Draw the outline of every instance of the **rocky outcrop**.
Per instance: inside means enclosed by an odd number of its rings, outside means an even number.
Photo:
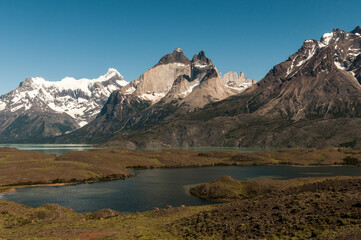
[[[361,27],[359,26],[358,26],[352,31],[351,32],[351,33],[356,34],[361,34]]]
[[[209,70],[215,68],[215,67],[210,59],[207,58],[204,51],[200,51],[199,54],[193,56],[191,64],[192,66],[192,72],[191,77],[192,81],[196,81],[200,82],[204,77]]]
[[[255,81],[249,78],[246,78],[244,73],[242,71],[238,76],[236,72],[229,72],[225,74],[224,75],[222,79],[222,80],[225,86],[234,90],[241,92],[247,88],[255,84]]]

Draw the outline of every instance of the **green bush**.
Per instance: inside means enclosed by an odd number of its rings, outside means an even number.
[[[343,164],[346,165],[358,165],[360,164],[360,160],[357,158],[349,156],[345,157],[343,160]]]

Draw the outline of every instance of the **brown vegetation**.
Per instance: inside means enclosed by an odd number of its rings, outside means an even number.
[[[361,177],[356,178],[332,179],[326,179],[313,183],[309,183],[296,187],[291,187],[277,192],[273,191],[253,197],[249,199],[240,200],[227,204],[219,205],[216,209],[199,213],[189,218],[184,218],[168,226],[183,238],[241,239],[359,239],[361,232],[360,226],[361,222]],[[283,182],[288,183],[289,179]],[[272,185],[277,187],[277,183]]]
[[[47,154],[35,152],[22,151],[12,148],[0,148],[0,190],[7,190],[11,186],[46,184],[77,183],[91,181],[107,180],[125,178],[133,175],[121,165],[113,163],[111,164],[106,164],[106,161],[92,162],[88,161],[70,161],[58,159],[55,154]]]
[[[169,167],[194,167],[228,165],[255,165],[278,164],[301,165],[335,165],[349,164],[356,165],[360,163],[361,155],[361,149],[333,148],[307,149],[287,149],[271,152],[242,153],[234,151],[202,151],[169,149],[144,151],[124,149],[97,149],[85,151],[80,151],[70,152],[60,156],[35,152],[23,151],[12,148],[0,148],[0,191],[8,190],[10,186],[32,185],[43,184],[56,184],[90,182],[104,180],[109,180],[125,178],[133,175],[128,169],[164,168]]]
[[[291,183],[299,180],[288,180],[271,182],[268,186],[280,186],[281,190],[276,193],[272,191],[259,194],[253,197],[228,203],[209,206],[191,207],[175,207],[127,215],[108,209],[98,211],[91,213],[79,214],[70,209],[64,208],[54,204],[47,204],[37,208],[33,208],[12,202],[0,200],[0,236],[6,239],[135,239],[139,238],[148,239],[326,239],[340,239],[344,240],[357,239],[361,233],[361,177],[347,177],[341,178],[325,179],[321,181],[306,183],[303,178],[298,181],[305,184],[299,185]],[[294,187],[284,188],[289,182]]]

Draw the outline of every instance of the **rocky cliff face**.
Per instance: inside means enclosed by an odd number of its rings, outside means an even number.
[[[207,71],[197,87],[192,92],[179,102],[179,105],[190,110],[201,108],[208,104],[219,101],[236,94],[242,91],[232,91],[228,86],[224,84],[222,80],[218,74],[215,68],[212,68]]]
[[[246,78],[244,73],[242,71],[238,76],[236,72],[229,72],[225,74],[224,75],[222,79],[222,80],[225,85],[230,88],[241,91],[255,84],[252,79],[248,78]]]
[[[44,137],[46,137],[63,134],[85,125],[94,119],[104,105],[111,93],[127,84],[123,77],[114,69],[109,69],[106,74],[96,79],[76,79],[67,77],[57,82],[51,82],[41,78],[28,78],[20,84],[18,88],[0,97],[0,142],[25,141],[37,141]]]
[[[144,100],[150,101],[154,103],[159,101],[161,99],[168,93],[172,86],[174,81],[177,77],[181,75],[185,75],[189,76],[191,71],[191,64],[189,60],[184,56],[182,49],[177,48],[171,54],[167,54],[166,56],[162,57],[158,64],[157,64],[139,77],[139,78],[133,81],[127,86],[120,90],[123,95],[133,95],[138,97]]]

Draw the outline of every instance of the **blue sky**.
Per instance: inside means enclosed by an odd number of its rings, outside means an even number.
[[[27,77],[41,76],[48,80],[55,81],[67,76],[78,78],[95,78],[105,73],[109,67],[116,68],[130,82],[157,63],[162,56],[178,47],[182,48],[189,59],[202,49],[222,73],[230,71],[244,71],[246,76],[259,80],[275,65],[285,60],[300,47],[305,39],[320,39],[323,33],[332,31],[333,27],[350,31],[361,24],[360,13],[361,1],[332,1],[318,0],[288,1],[252,0],[247,1],[195,0],[136,0],[130,1],[110,0],[0,0],[0,95],[15,88]]]

